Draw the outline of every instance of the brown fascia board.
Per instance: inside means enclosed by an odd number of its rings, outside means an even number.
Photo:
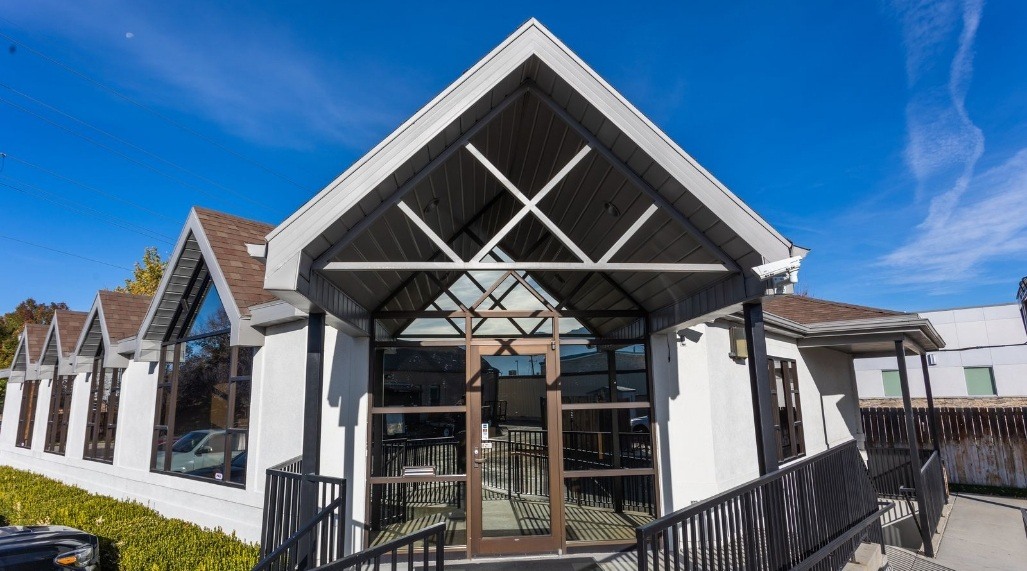
[[[825,322],[806,325],[800,324],[773,314],[767,313],[765,316],[768,324],[796,334],[802,337],[835,336],[854,334],[893,333],[919,336],[922,348],[929,351],[945,347],[945,342],[929,320],[913,314],[902,314],[865,319]]]

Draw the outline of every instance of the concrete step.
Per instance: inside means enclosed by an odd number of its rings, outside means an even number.
[[[954,571],[951,568],[939,565],[928,558],[911,551],[902,548],[891,546],[886,546],[887,562],[885,569],[893,571]]]

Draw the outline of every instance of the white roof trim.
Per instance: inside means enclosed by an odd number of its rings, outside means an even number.
[[[271,290],[290,286],[271,278],[288,263],[287,271],[304,271],[295,261],[297,254],[329,228],[341,214],[347,211],[473,105],[499,82],[531,56],[536,56],[579,93],[681,183],[755,250],[769,260],[804,254],[805,250],[793,245],[700,165],[536,20],[532,18],[374,148],[268,234],[268,265],[265,283]]]

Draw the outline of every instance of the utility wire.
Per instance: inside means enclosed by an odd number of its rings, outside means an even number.
[[[73,130],[42,115],[0,96],[0,103],[4,103],[70,134],[82,139],[123,159],[169,179],[182,185],[193,189],[213,198],[224,198],[204,188],[161,170],[147,163],[134,158],[120,151]]]
[[[45,167],[5,153],[0,153],[0,158],[11,160],[32,168],[64,181],[95,193],[106,198],[117,201],[152,215],[171,221],[177,221],[177,219],[164,213],[149,208],[143,205],[122,197],[68,177]],[[0,172],[4,172],[1,167]]]
[[[227,187],[205,176],[201,175],[130,142],[41,100],[16,89],[0,81],[0,86],[19,96],[110,138],[153,159],[157,160],[199,180],[203,181],[222,190],[263,208],[269,208],[264,203],[254,200],[242,193]]]
[[[166,235],[132,223],[87,206],[60,198],[54,198],[55,194],[29,183],[19,182],[19,184],[28,187],[31,191],[0,179],[0,186],[8,188],[23,194],[36,197],[76,213],[94,217],[107,223],[168,244],[174,244],[174,240]],[[9,177],[3,177],[9,181]]]
[[[136,100],[116,89],[36,49],[5,33],[0,32],[0,37],[50,63],[139,108],[155,116],[169,124],[208,143],[230,154],[243,161],[255,166],[268,173],[302,190],[307,190],[304,186],[285,175],[220,143],[213,139],[199,132]],[[14,23],[0,16],[0,19],[16,27]]]
[[[133,269],[88,257],[58,249],[8,236],[0,234],[0,239],[4,239],[42,249],[68,256],[111,267],[127,271],[133,271]]]

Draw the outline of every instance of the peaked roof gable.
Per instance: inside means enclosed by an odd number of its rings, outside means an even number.
[[[64,310],[56,310],[47,332],[42,351],[39,356],[39,364],[48,366],[57,364],[65,361],[73,355],[75,345],[86,322],[87,312]]]
[[[157,291],[150,304],[139,329],[139,337],[148,341],[162,340],[194,273],[204,268],[210,275],[213,285],[218,291],[234,330],[242,317],[248,317],[251,306],[274,300],[274,296],[262,288],[264,271],[263,264],[249,255],[246,245],[250,243],[260,243],[273,226],[204,208],[194,207],[190,213]]]
[[[147,295],[140,295],[108,290],[100,290],[97,295],[86,317],[85,323],[74,347],[74,354],[90,358],[96,356],[99,348],[102,344],[105,353],[110,353],[113,349],[112,345],[122,340],[136,335],[150,305],[152,297]]]
[[[353,211],[365,197],[373,196],[377,201],[388,201],[388,192],[413,177],[459,138],[462,132],[486,117],[498,101],[524,88],[530,62],[538,62],[530,82],[533,89],[542,89],[600,141],[619,142],[618,148],[637,148],[649,161],[632,155],[619,158],[629,166],[640,165],[637,174],[672,202],[686,194],[693,198],[689,215],[695,214],[694,203],[703,207],[707,219],[719,220],[757,252],[764,262],[806,253],[783,237],[677,145],[535,19],[530,20],[362,158],[354,164],[268,235],[268,270],[264,286],[279,291],[294,289],[307,277],[312,260],[322,254],[334,241],[360,224],[360,214]]]
[[[38,357],[42,350],[49,330],[49,326],[42,324],[26,324],[19,336],[19,342],[16,348],[12,362],[11,369],[17,371],[26,371],[38,361]]]

